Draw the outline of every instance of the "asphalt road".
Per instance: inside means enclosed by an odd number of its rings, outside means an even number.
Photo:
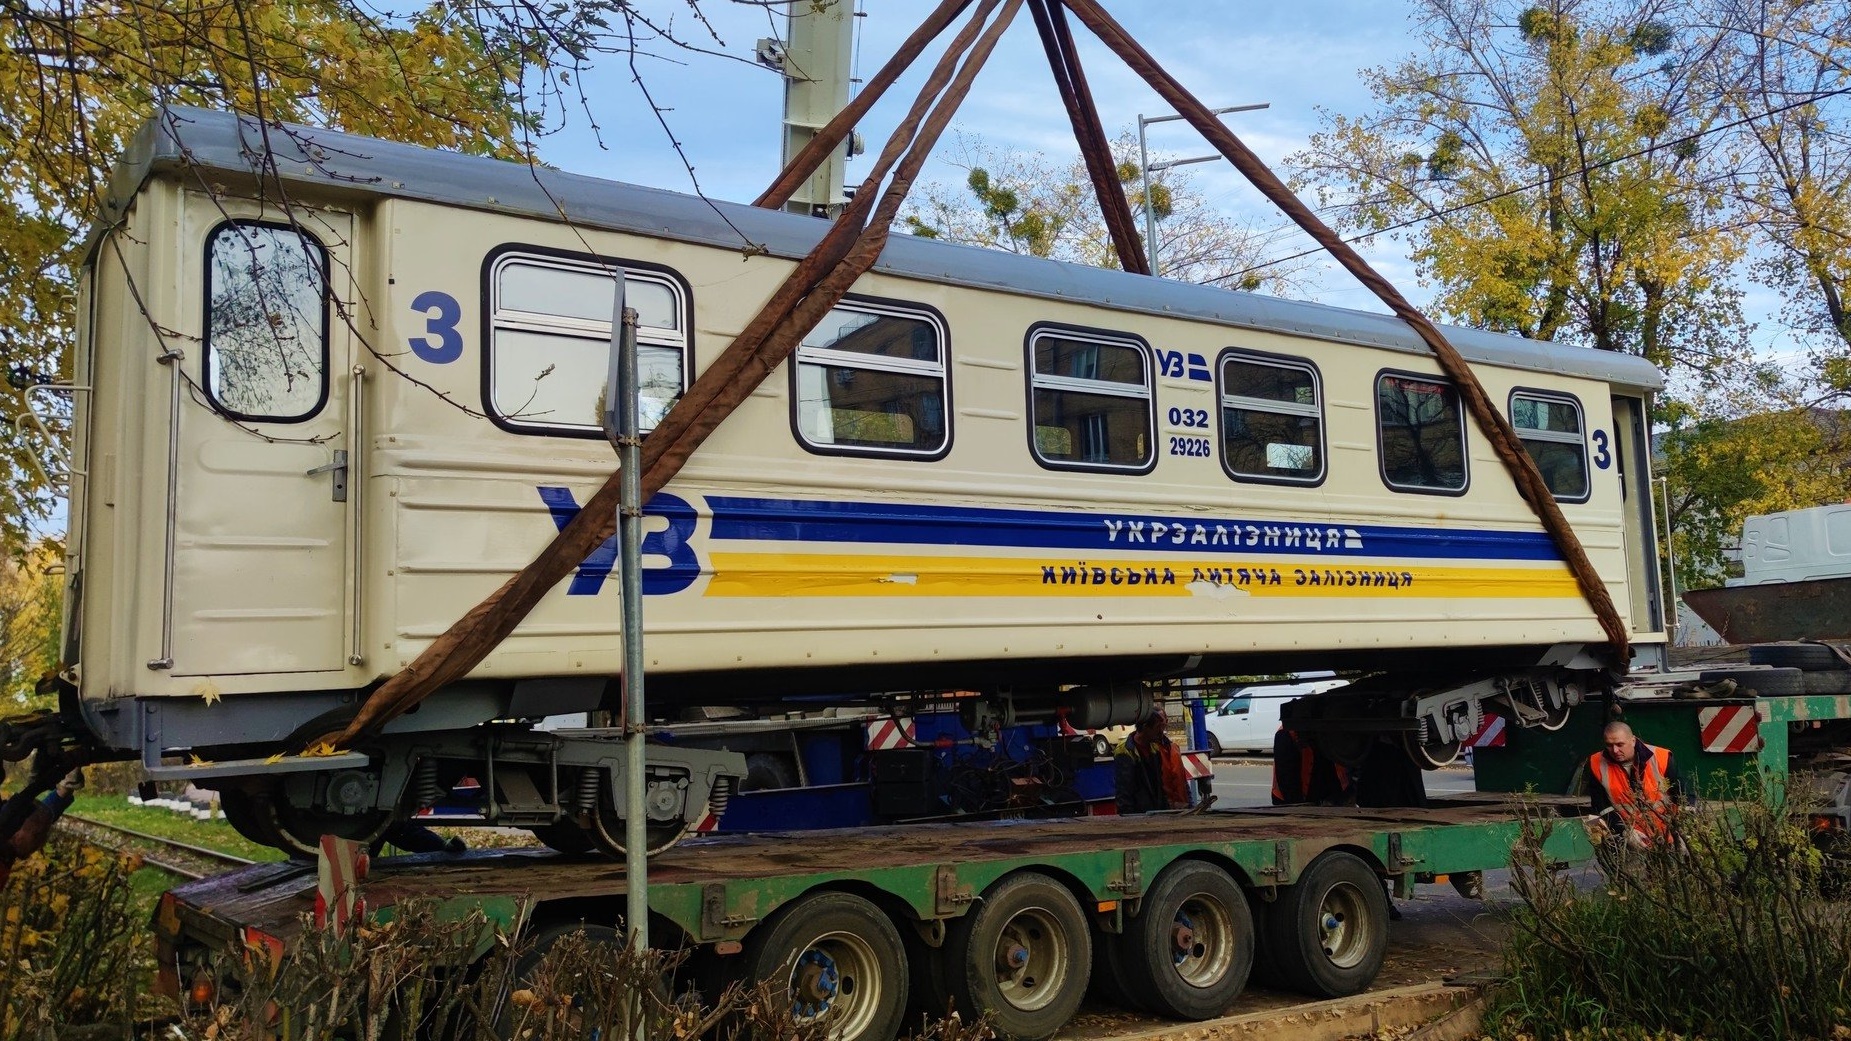
[[[1241,807],[1270,805],[1272,763],[1266,758],[1248,759],[1215,760],[1214,791],[1217,797],[1216,806]],[[1430,795],[1472,792],[1475,788],[1471,769],[1461,764],[1447,769],[1425,772],[1426,788]]]

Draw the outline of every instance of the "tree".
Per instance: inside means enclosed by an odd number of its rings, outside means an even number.
[[[423,145],[517,158],[542,123],[530,105],[573,68],[608,4],[550,8],[542,23],[536,9],[462,2],[387,16],[347,0],[241,0],[220,4],[183,0],[114,0],[104,3],[19,0],[0,13],[0,182],[8,186],[0,196],[0,364],[9,376],[0,399],[0,547],[17,554],[54,509],[59,488],[36,468],[66,433],[69,399],[40,398],[50,432],[21,421],[24,386],[67,378],[75,326],[76,274],[87,232],[100,210],[110,168],[132,133],[164,106],[191,105],[238,112],[279,132],[278,120],[335,128]]]
[[[1759,248],[1752,269],[1757,280],[1779,291],[1787,303],[1785,317],[1789,328],[1814,338],[1826,352],[1820,360],[1826,383],[1840,391],[1851,391],[1851,304],[1844,297],[1851,280],[1851,97],[1851,68],[1845,56],[1851,44],[1851,7],[1814,0],[1719,0],[1720,19],[1730,32],[1715,72],[1726,113],[1744,124],[1727,157],[1728,181],[1742,220]]]
[[[988,147],[978,138],[960,137],[951,165],[967,172],[963,185],[929,184],[918,189],[901,216],[911,234],[1102,267],[1120,267],[1082,159],[1076,156],[1062,167],[1041,153],[1026,153]],[[1158,226],[1159,270],[1164,277],[1249,291],[1282,292],[1292,284],[1293,268],[1252,271],[1273,244],[1275,236],[1250,230],[1214,209],[1187,175],[1168,169],[1152,177],[1150,211]],[[1126,134],[1112,143],[1118,179],[1142,228],[1144,201],[1134,136]]]
[[[1666,503],[1679,590],[1719,585],[1732,573],[1727,551],[1736,548],[1744,520],[1749,516],[1843,500],[1851,488],[1851,425],[1842,413],[1794,404],[1796,388],[1776,369],[1765,366],[1735,385],[1726,398],[1692,402],[1668,401],[1658,412],[1663,427],[1656,439],[1667,481]],[[1787,403],[1782,407],[1767,408],[1770,401]]]
[[[1510,0],[1417,0],[1417,53],[1396,67],[1364,72],[1378,108],[1360,117],[1334,115],[1293,162],[1301,184],[1312,184],[1347,230],[1407,237],[1421,276],[1437,288],[1435,308],[1455,321],[1531,337],[1641,354],[1662,366],[1686,365],[1704,373],[1739,355],[1743,323],[1729,270],[1741,249],[1721,218],[1722,197],[1704,177],[1703,153],[1695,138],[1713,122],[1716,105],[1694,86],[1717,34],[1673,27],[1697,24],[1675,0],[1550,0],[1522,6]]]
[[[0,717],[26,707],[42,707],[34,690],[38,678],[59,665],[62,584],[52,567],[63,562],[63,546],[48,539],[33,544],[22,559],[0,557]]]

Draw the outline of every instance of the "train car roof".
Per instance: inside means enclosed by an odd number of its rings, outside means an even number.
[[[742,250],[748,241],[779,257],[797,259],[809,253],[829,225],[816,218],[510,162],[307,127],[269,125],[223,112],[179,107],[167,109],[143,127],[125,151],[112,180],[105,213],[112,219],[125,210],[148,177],[166,171],[216,172],[366,195],[388,196]],[[1375,346],[1429,356],[1430,350],[1404,322],[1394,316],[1253,294],[898,234],[884,248],[875,270],[893,275],[1163,316],[1194,318],[1233,327]],[[1597,379],[1627,387],[1656,390],[1664,385],[1658,369],[1640,357],[1447,325],[1444,332],[1463,356],[1473,362]]]

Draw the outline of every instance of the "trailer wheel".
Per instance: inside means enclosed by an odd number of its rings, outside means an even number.
[[[607,971],[599,963],[605,950],[613,960],[622,956],[627,944],[625,932],[607,925],[570,921],[543,927],[532,935],[525,950],[516,960],[508,977],[510,991],[502,997],[494,1036],[515,1041],[522,1038],[584,1035],[595,1023],[585,1023],[584,996],[571,993],[554,993],[550,1004],[517,1004],[515,995],[536,985],[538,970],[549,952],[563,939],[581,934],[593,957],[578,964],[555,965],[555,971],[545,982],[553,986],[571,988],[579,984],[608,991],[611,979],[589,981],[582,976],[586,969],[602,974]],[[649,978],[647,987],[662,1006],[672,1005],[671,981],[663,975]]]
[[[1252,969],[1256,946],[1254,926],[1243,891],[1225,870],[1198,860],[1183,860],[1166,869],[1143,898],[1141,913],[1127,925],[1123,962],[1133,991],[1143,996],[1145,1006],[1157,1014],[1187,1020],[1203,1020],[1221,1015],[1238,998]]]
[[[1281,888],[1275,903],[1265,917],[1265,947],[1278,974],[1288,987],[1313,996],[1331,998],[1355,994],[1369,985],[1379,971],[1387,945],[1388,903],[1380,877],[1365,863],[1352,854],[1332,850],[1315,859],[1296,884]]]
[[[900,1031],[907,1005],[908,975],[900,933],[886,915],[870,901],[850,893],[824,892],[797,899],[780,910],[747,937],[741,968],[748,980],[785,979],[793,1013],[801,1022],[822,1024],[832,1041],[889,1041]]]
[[[1151,1011],[1126,984],[1127,976],[1121,952],[1127,941],[1127,935],[1096,932],[1092,935],[1093,949],[1089,987],[1097,998],[1126,1011]]]
[[[1029,872],[1007,877],[987,891],[975,909],[951,924],[947,945],[948,963],[947,979],[958,1011],[970,1022],[987,1013],[999,1035],[1031,1041],[1050,1036],[1071,1018],[1085,995],[1091,964],[1091,929],[1078,902],[1064,886],[1045,875]]]

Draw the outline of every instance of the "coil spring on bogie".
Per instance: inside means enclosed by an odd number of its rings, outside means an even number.
[[[1417,743],[1424,746],[1430,743],[1431,727],[1431,722],[1428,716],[1423,715],[1418,718],[1417,723],[1416,737]]]
[[[600,771],[592,767],[586,767],[580,771],[577,788],[576,798],[577,810],[583,813],[590,813],[594,811],[598,803],[600,791],[599,787]]]
[[[435,804],[446,793],[438,779],[437,764],[434,759],[426,758],[419,761],[411,781],[413,800],[418,809],[425,809]]]
[[[716,820],[724,816],[731,796],[734,783],[734,779],[730,777],[723,777],[716,780],[711,790],[708,805],[709,811]]]

